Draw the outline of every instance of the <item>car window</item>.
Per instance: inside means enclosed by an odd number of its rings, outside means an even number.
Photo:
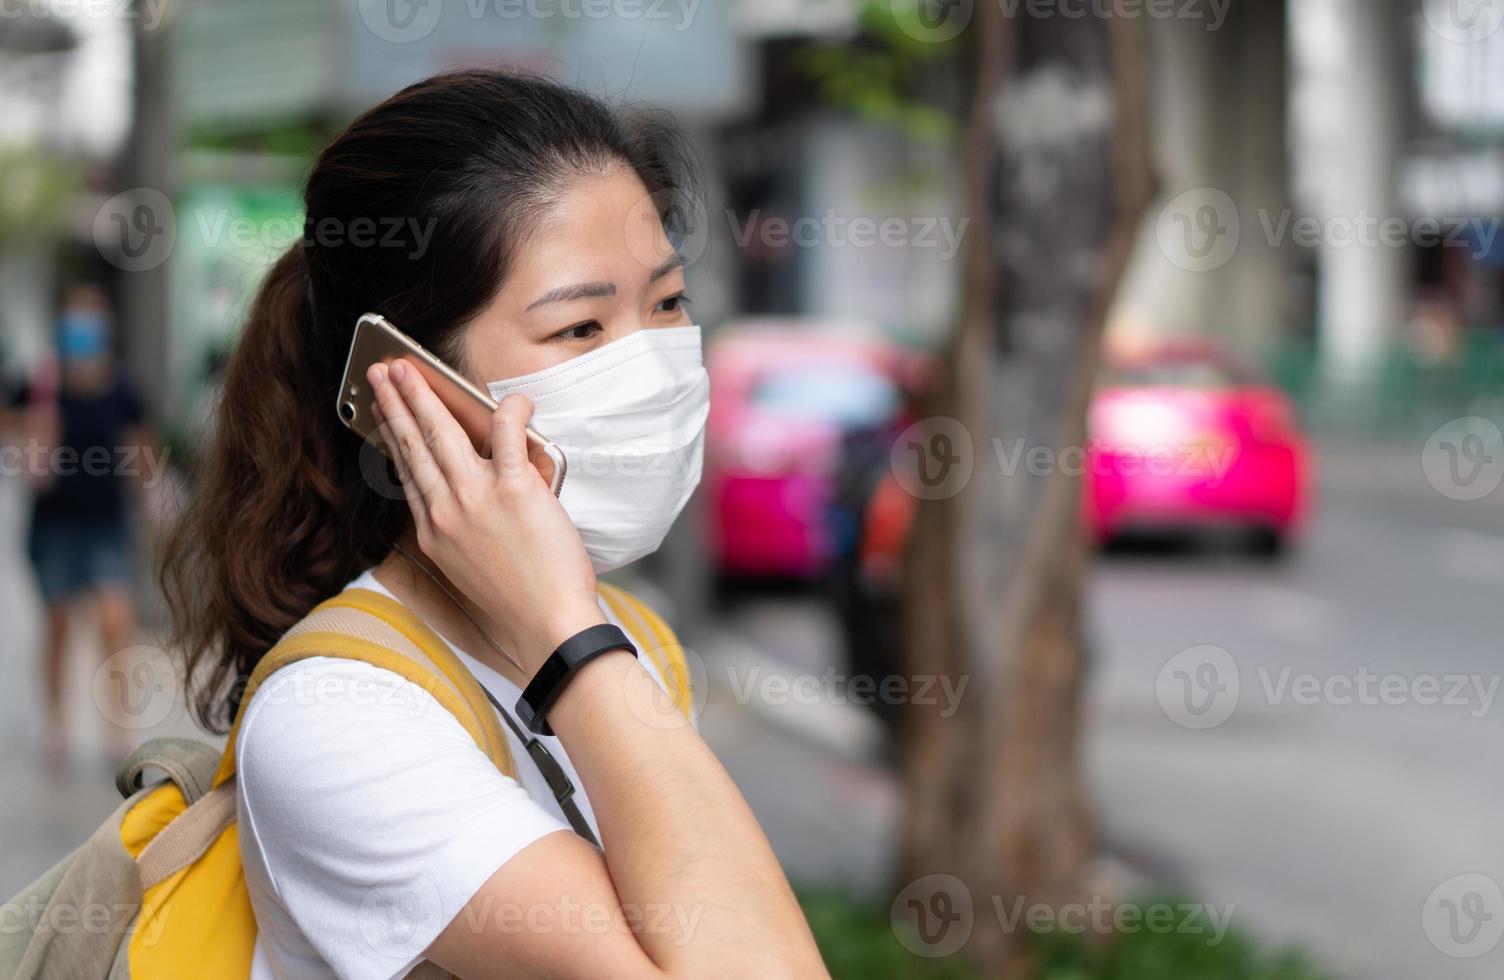
[[[880,373],[860,365],[829,363],[793,367],[765,378],[754,387],[750,401],[765,414],[831,422],[844,426],[860,426],[880,423],[890,418],[898,409],[900,396],[896,386]]]

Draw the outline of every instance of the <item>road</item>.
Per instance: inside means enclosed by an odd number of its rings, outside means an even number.
[[[1087,606],[1093,658],[1084,753],[1109,866],[1229,912],[1235,926],[1278,946],[1298,943],[1337,975],[1363,980],[1494,979],[1504,974],[1504,831],[1504,770],[1498,758],[1504,743],[1504,648],[1504,489],[1474,503],[1447,499],[1427,485],[1414,450],[1388,453],[1334,449],[1324,455],[1320,502],[1304,546],[1277,565],[1223,551],[1144,551],[1100,560],[1091,576]],[[890,835],[898,822],[899,795],[877,766],[855,762],[871,750],[871,732],[837,705],[770,705],[752,699],[749,711],[824,748],[793,751],[765,732],[756,751],[778,751],[776,777],[746,751],[726,760],[770,828],[786,865],[805,879],[860,890],[892,870],[892,837],[859,839],[842,825]],[[771,598],[740,607],[708,659],[713,674],[768,661],[741,649],[750,644],[797,676],[838,661],[827,615],[809,600]],[[706,715],[706,730],[750,731],[752,726],[722,708]]]
[[[1105,851],[1140,875],[1232,913],[1233,925],[1278,944],[1299,943],[1339,975],[1359,980],[1480,979],[1504,976],[1504,862],[1503,685],[1499,685],[1504,598],[1504,490],[1474,504],[1449,500],[1431,491],[1408,455],[1333,452],[1324,460],[1321,502],[1307,542],[1284,563],[1266,564],[1219,552],[1121,555],[1100,562],[1091,576],[1088,609],[1093,661],[1085,750]],[[751,801],[790,873],[799,883],[889,896],[901,799],[893,775],[878,761],[876,729],[864,711],[830,695],[790,696],[771,680],[819,677],[840,664],[838,636],[828,611],[807,596],[764,596],[740,604],[695,641],[705,690],[701,727]],[[9,894],[85,835],[112,804],[113,790],[87,739],[68,777],[48,780],[35,762],[34,599],[12,548],[0,557],[0,616],[11,626],[0,670],[0,778],[8,788],[0,802],[0,893]],[[0,540],[15,541],[20,517],[11,492],[0,486]],[[150,734],[187,727],[176,714]],[[94,659],[78,656],[83,691]]]
[[[1446,499],[1425,485],[1418,466],[1390,466],[1342,456],[1330,461],[1321,505],[1306,545],[1284,565],[1268,567],[1211,557],[1142,555],[1103,562],[1091,586],[1091,620],[1098,653],[1087,751],[1108,846],[1211,903],[1236,905],[1236,920],[1262,934],[1309,945],[1343,975],[1391,980],[1421,977],[1497,978],[1504,966],[1504,947],[1492,947],[1504,925],[1504,897],[1473,874],[1504,883],[1504,775],[1497,752],[1504,743],[1504,703],[1491,699],[1504,666],[1500,627],[1504,625],[1504,492],[1470,504]],[[1205,707],[1213,698],[1194,678],[1199,663],[1224,664],[1202,678],[1225,683],[1228,661],[1207,645],[1225,650],[1237,677],[1216,711],[1231,715],[1215,728],[1187,728],[1215,720],[1186,713],[1187,683]]]

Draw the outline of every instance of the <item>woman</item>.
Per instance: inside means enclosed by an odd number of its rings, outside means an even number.
[[[25,406],[24,431],[31,444],[49,447],[52,464],[37,471],[29,552],[46,612],[44,757],[48,770],[58,774],[67,767],[68,738],[64,715],[70,616],[79,603],[95,608],[104,655],[109,658],[133,646],[135,634],[130,518],[143,483],[149,488],[152,481],[134,478],[156,455],[135,388],[113,357],[108,301],[97,287],[82,285],[71,288],[61,311],[57,340],[57,363],[40,372],[18,399]],[[122,760],[130,749],[124,709],[105,720],[110,755]]]
[[[318,602],[353,584],[393,596],[446,639],[500,705],[511,705],[556,646],[605,622],[594,575],[654,548],[698,477],[705,391],[680,262],[661,219],[680,201],[682,153],[665,127],[623,122],[599,102],[542,80],[471,71],[417,83],[358,119],[322,153],[306,184],[307,234],[267,275],[226,375],[215,440],[194,502],[171,542],[163,575],[186,651],[201,719],[221,727],[236,705],[224,692]],[[281,669],[257,690],[244,712],[238,743],[240,843],[259,930],[253,977],[396,977],[425,960],[462,977],[813,977],[826,975],[794,897],[745,801],[645,663],[618,649],[579,667],[546,714],[556,738],[544,740],[576,787],[577,814],[559,805],[517,740],[518,781],[502,775],[426,692],[374,667],[320,657]],[[368,448],[340,425],[333,408],[354,323],[365,311],[377,311],[470,378],[505,396],[494,418],[492,460],[481,459],[418,372],[400,361],[369,374],[402,492],[385,487]],[[553,439],[564,429],[599,452],[573,460],[562,505],[527,458],[523,430],[528,420]],[[604,843],[604,852],[568,828],[571,817]]]

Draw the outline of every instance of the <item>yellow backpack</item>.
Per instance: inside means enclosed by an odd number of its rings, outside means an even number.
[[[149,741],[125,761],[116,779],[125,801],[83,845],[0,909],[0,977],[27,980],[160,980],[183,977],[248,978],[258,930],[243,876],[236,823],[235,743],[241,720],[237,715],[223,752],[187,738]],[[502,773],[517,775],[507,740],[482,688],[444,642],[400,603],[370,590],[350,589],[316,607],[258,662],[241,699],[241,714],[259,685],[280,667],[311,657],[334,657],[362,661],[394,672],[425,689],[455,716]],[[600,593],[612,615],[665,680],[675,704],[689,716],[693,695],[682,648],[660,617],[624,590],[602,583]],[[149,768],[165,771],[168,780],[143,788],[141,778]],[[432,964],[423,964],[411,976],[434,974]]]

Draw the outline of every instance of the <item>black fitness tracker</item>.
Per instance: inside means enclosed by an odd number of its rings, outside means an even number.
[[[527,685],[516,705],[516,712],[523,725],[534,734],[550,736],[554,734],[546,719],[547,712],[559,697],[573,673],[591,660],[610,651],[624,649],[636,657],[639,652],[619,627],[611,624],[600,624],[588,628],[567,639],[550,655]]]

